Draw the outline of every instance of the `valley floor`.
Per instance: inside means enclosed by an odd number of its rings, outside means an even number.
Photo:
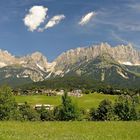
[[[0,122],[0,140],[139,140],[140,138],[140,122]]]
[[[73,101],[77,104],[78,104],[78,107],[85,109],[89,109],[95,107],[97,107],[102,100],[107,99],[111,100],[113,103],[117,97],[118,96],[112,95],[108,95],[96,93],[92,94],[85,95],[79,98],[75,97],[72,97]],[[40,104],[49,104],[53,105],[57,106],[55,105],[60,105],[61,103],[61,96],[54,96],[38,95],[33,95],[31,96],[15,96],[15,98],[18,103],[22,103],[27,102],[31,105]]]

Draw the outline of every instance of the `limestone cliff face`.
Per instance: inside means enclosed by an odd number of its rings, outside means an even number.
[[[16,63],[16,61],[17,61],[15,57],[10,54],[10,53],[6,51],[0,50],[0,69],[2,67]]]
[[[131,44],[124,46],[125,45],[120,45],[115,47],[111,47],[108,43],[102,43],[98,45],[93,45],[89,47],[72,49],[68,51],[63,53],[59,56],[51,63],[48,62],[46,57],[41,54],[40,52],[36,52],[32,54],[22,57],[16,57],[12,55],[6,51],[0,50],[0,77],[2,77],[2,79],[7,78],[13,77],[13,76],[17,78],[29,78],[33,81],[41,81],[51,77],[61,76],[62,77],[66,75],[67,73],[74,72],[80,74],[84,72],[85,74],[87,73],[91,73],[95,67],[96,66],[89,63],[93,60],[95,64],[98,61],[104,61],[104,57],[106,62],[107,61],[112,61],[120,65],[120,64],[126,66],[134,66],[138,68],[132,68],[136,71],[135,72],[139,71],[140,63],[140,51],[139,51],[134,48],[133,48]],[[102,68],[106,67],[111,68],[111,66],[100,63],[100,67],[96,67],[96,71],[98,71],[98,68]],[[120,73],[120,70],[116,72]]]
[[[20,64],[21,64],[25,67],[29,67],[33,69],[39,69],[43,71],[47,71],[48,61],[47,63],[47,58],[44,56],[39,52],[36,52],[30,55],[28,55],[24,57],[20,58]]]
[[[81,63],[79,62],[93,60],[98,56],[103,54],[107,54],[114,58],[116,61],[122,64],[131,65],[140,65],[140,51],[137,50],[133,48],[131,44],[130,44],[126,46],[122,45],[114,47],[111,47],[109,44],[105,43],[101,43],[100,45],[96,45],[86,48],[79,48],[72,50],[70,50],[60,55],[55,61],[57,65],[56,64],[56,69],[63,69],[68,65],[72,65],[76,63]]]
[[[95,45],[88,47],[84,48],[80,48],[72,49],[68,51],[63,53],[54,60],[54,62],[50,63],[48,62],[46,57],[41,54],[40,52],[36,52],[30,55],[18,58],[5,51],[0,50],[0,67],[2,67],[15,64],[21,65],[25,67],[27,67],[39,69],[43,71],[47,71],[49,68],[49,71],[53,70],[54,72],[54,67],[59,70],[59,69],[63,69],[66,66],[71,65],[85,61],[93,60],[98,56],[103,54],[107,54],[114,58],[116,61],[122,64],[131,65],[140,65],[140,51],[139,51],[134,48],[133,48],[131,44],[127,45],[128,46],[120,45],[115,47],[111,47],[109,44],[105,43],[101,43],[100,45]]]
[[[30,55],[29,55],[22,57],[16,57],[12,55],[6,51],[0,50],[0,68],[1,68],[0,72],[0,76],[2,79],[7,78],[15,78],[13,77],[20,78],[29,78],[33,81],[35,82],[44,80],[44,79],[46,76],[48,64],[46,57],[41,54],[40,52],[36,52]]]

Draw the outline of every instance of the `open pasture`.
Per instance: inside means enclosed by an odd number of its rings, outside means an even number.
[[[0,125],[0,140],[139,140],[140,138],[140,122],[12,122],[8,121],[10,122],[1,122]]]
[[[97,107],[102,100],[107,99],[111,100],[113,103],[117,97],[117,96],[112,95],[108,95],[95,93],[94,94],[90,94],[86,95],[83,96],[78,98],[79,97],[72,97],[73,100],[80,108],[87,109],[94,107]],[[18,103],[22,103],[27,102],[32,105],[39,104],[43,104],[60,105],[61,103],[61,96],[54,96],[38,95],[34,95],[30,96],[15,96],[15,98]]]

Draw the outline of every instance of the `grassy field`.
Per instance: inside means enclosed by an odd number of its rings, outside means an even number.
[[[0,140],[139,140],[140,138],[140,122],[1,122],[0,125]]]
[[[84,121],[80,122],[26,122],[2,121],[4,122],[0,122],[0,140],[139,140],[140,138],[140,122],[88,122]],[[110,99],[113,103],[117,97],[118,96],[99,94],[95,93],[97,94],[93,94],[85,95],[79,98],[73,97],[72,96],[73,101],[77,103],[79,107],[86,109],[92,108],[93,107],[97,107],[100,102],[104,99]],[[18,103],[22,103],[26,101],[30,104],[32,105],[39,104],[48,104],[57,105],[61,104],[61,96],[51,96],[53,97],[42,95],[38,95],[33,96],[15,96],[16,100]]]
[[[104,99],[111,99],[109,100],[114,101],[117,97],[118,96],[109,95],[99,94],[96,93],[92,94],[84,95],[84,96],[79,98],[75,97],[72,97],[73,101],[77,104],[78,104],[78,106],[82,108],[87,109],[94,107],[97,107],[100,102]],[[61,96],[51,96],[39,95],[35,95],[33,96],[15,96],[17,102],[20,103],[24,103],[26,100],[29,104],[33,105],[38,104],[46,104],[57,105],[61,104]]]

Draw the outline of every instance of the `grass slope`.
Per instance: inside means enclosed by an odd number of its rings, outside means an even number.
[[[140,134],[140,122],[1,122],[0,125],[0,140],[139,140]]]
[[[79,98],[73,97],[72,98],[75,103],[77,103],[80,108],[88,109],[93,107],[97,107],[102,100],[105,99],[111,99],[109,100],[114,101],[117,97],[118,96],[111,95],[107,95],[95,93],[93,94],[84,95],[84,96]],[[15,96],[17,102],[20,103],[24,103],[26,100],[29,104],[33,105],[38,104],[44,104],[59,105],[61,104],[61,96],[53,96],[49,97],[51,96],[39,95],[35,95],[33,96]]]

